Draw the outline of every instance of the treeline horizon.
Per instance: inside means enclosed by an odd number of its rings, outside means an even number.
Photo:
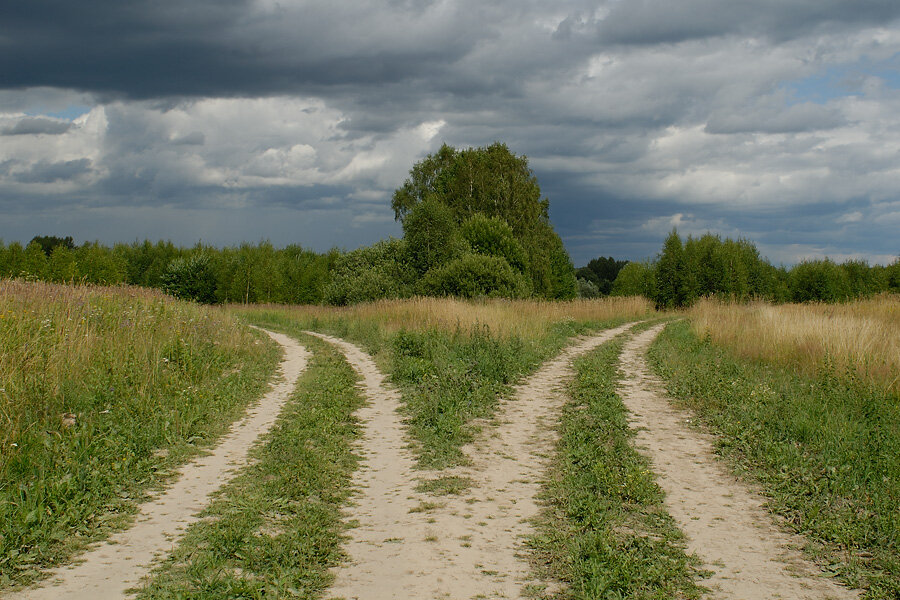
[[[389,238],[372,246],[350,251],[335,249],[320,253],[292,244],[278,248],[268,241],[220,247],[199,243],[192,246],[177,246],[170,241],[118,243],[108,246],[95,241],[76,245],[71,237],[37,236],[26,245],[0,240],[0,278],[35,280],[69,284],[134,285],[160,289],[180,298],[206,303],[346,304],[348,295],[351,302],[416,295],[412,290],[385,289],[348,291],[347,287],[354,282],[335,277],[336,272],[362,255],[390,254],[396,268],[404,269],[402,239]],[[659,254],[653,260],[631,261],[602,256],[575,270],[578,298],[592,298],[613,295],[641,295],[655,302],[660,309],[687,306],[700,297],[711,296],[738,301],[761,299],[773,302],[839,302],[886,292],[900,293],[900,258],[889,265],[870,265],[864,260],[849,260],[839,263],[827,258],[802,261],[790,267],[771,265],[749,240],[733,240],[709,233],[697,238],[690,236],[683,240],[675,230],[666,239]]]

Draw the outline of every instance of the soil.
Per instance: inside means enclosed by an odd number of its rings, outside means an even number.
[[[182,467],[178,472],[174,483],[157,498],[141,505],[134,525],[128,529],[113,535],[106,541],[96,545],[78,559],[77,565],[55,568],[41,585],[9,596],[10,600],[66,599],[81,600],[116,599],[126,597],[126,591],[139,585],[155,561],[169,553],[189,526],[197,520],[197,514],[209,503],[210,495],[231,479],[237,470],[246,464],[248,451],[257,438],[269,430],[294,389],[296,382],[306,365],[308,352],[294,340],[282,334],[265,332],[284,348],[284,357],[280,363],[275,382],[265,395],[231,430],[211,452]]]
[[[464,449],[470,463],[464,467],[434,472],[417,471],[400,413],[399,392],[388,387],[371,358],[351,344],[326,336],[319,336],[339,347],[362,378],[368,405],[357,414],[365,428],[360,450],[364,460],[354,480],[358,492],[354,504],[347,512],[346,521],[358,525],[349,531],[350,540],[344,548],[351,559],[335,571],[336,580],[325,598],[367,599],[410,598],[464,599],[479,598],[519,598],[548,584],[532,580],[522,538],[533,531],[528,521],[538,513],[536,498],[556,438],[555,427],[564,397],[563,384],[573,375],[570,361],[627,329],[626,325],[579,341],[548,362],[514,390],[510,398],[500,403],[494,421],[483,424],[476,441]],[[473,485],[462,494],[438,496],[416,491],[419,482],[451,476],[470,479]]]
[[[750,600],[790,599],[795,600],[854,599],[860,594],[841,586],[825,576],[797,550],[803,543],[799,537],[785,532],[765,510],[763,497],[745,484],[737,480],[714,454],[714,438],[691,425],[692,415],[674,408],[664,393],[662,382],[650,372],[644,358],[647,348],[662,329],[661,325],[634,336],[624,347],[620,366],[623,376],[619,393],[631,414],[631,424],[637,431],[638,449],[651,458],[660,485],[665,492],[667,509],[687,537],[689,550],[697,555],[714,574],[702,583],[712,589],[711,597]]]

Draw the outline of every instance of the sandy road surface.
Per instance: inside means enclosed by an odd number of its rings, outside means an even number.
[[[662,390],[662,382],[650,373],[643,355],[664,326],[660,325],[634,336],[624,347],[620,365],[623,375],[619,392],[632,416],[632,426],[638,429],[638,448],[652,459],[658,482],[665,492],[667,509],[687,536],[689,550],[697,554],[714,574],[705,584],[713,590],[712,597],[746,600],[830,600],[858,598],[858,594],[827,579],[796,550],[800,540],[778,529],[763,506],[763,499],[734,478],[714,456],[713,438],[688,426],[690,415],[673,408]]]
[[[117,599],[126,597],[126,590],[139,584],[155,559],[171,551],[187,527],[196,520],[196,514],[208,504],[210,495],[234,476],[235,471],[246,463],[248,450],[256,439],[270,429],[293,390],[298,377],[305,368],[308,354],[304,348],[288,336],[266,332],[284,348],[285,354],[279,366],[276,382],[260,401],[239,421],[212,452],[182,467],[175,482],[159,497],[141,506],[134,526],[112,536],[83,555],[75,566],[56,568],[40,586],[7,596],[12,600],[64,599],[85,600]]]
[[[363,387],[370,403],[357,414],[365,426],[361,450],[364,460],[354,480],[359,492],[346,518],[358,522],[346,547],[351,562],[336,570],[336,581],[325,597],[373,600],[393,598],[441,599],[520,598],[530,583],[528,563],[522,553],[522,536],[532,532],[527,520],[538,513],[535,499],[556,435],[553,429],[564,400],[562,385],[572,376],[571,361],[628,328],[624,326],[579,341],[548,362],[514,390],[513,396],[499,405],[494,423],[486,424],[476,442],[465,448],[471,466],[437,472],[416,471],[398,410],[400,394],[386,386],[372,359],[353,345],[325,336],[320,336],[341,348],[363,379]],[[435,496],[414,491],[419,480],[450,476],[469,477],[474,485],[460,496]]]

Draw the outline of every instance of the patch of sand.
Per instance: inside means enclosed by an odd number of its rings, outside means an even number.
[[[689,550],[697,554],[714,575],[703,583],[712,589],[714,597],[747,600],[833,600],[859,598],[858,594],[824,577],[797,549],[802,540],[780,530],[764,507],[763,498],[735,479],[715,457],[713,437],[689,426],[691,415],[673,408],[664,394],[662,381],[651,374],[644,358],[647,348],[665,325],[660,325],[634,336],[624,347],[620,365],[623,375],[619,392],[631,415],[631,423],[636,430],[639,449],[652,459],[659,484],[665,492],[667,509],[687,537]]]
[[[128,529],[113,535],[79,558],[78,565],[55,568],[41,585],[9,596],[10,600],[53,600],[61,598],[77,600],[100,600],[125,598],[127,590],[138,585],[156,560],[166,555],[175,546],[187,527],[197,520],[196,514],[209,503],[210,495],[233,477],[236,471],[247,463],[247,452],[256,439],[270,430],[283,406],[290,396],[301,373],[305,368],[308,354],[304,348],[288,336],[266,331],[270,336],[285,349],[285,354],[279,366],[275,382],[259,403],[249,409],[245,417],[234,425],[231,431],[209,455],[203,456],[181,468],[174,483],[157,498],[142,505],[134,525]]]
[[[578,355],[591,350],[629,327],[622,326],[576,342],[515,388],[513,396],[501,402],[494,422],[486,423],[476,441],[464,449],[471,465],[427,474],[415,470],[399,409],[399,393],[386,386],[372,359],[351,344],[326,336],[318,336],[340,347],[363,380],[363,388],[370,403],[357,414],[365,427],[360,450],[364,459],[354,479],[358,493],[346,519],[357,522],[345,547],[351,561],[335,571],[336,581],[325,597],[373,600],[396,598],[461,599],[522,597],[529,585],[544,585],[531,579],[521,538],[533,531],[527,521],[539,512],[535,499],[556,437],[554,428],[565,399],[563,385],[573,374],[570,363]],[[473,481],[472,487],[459,495],[436,496],[414,490],[419,481],[449,476],[465,477]]]

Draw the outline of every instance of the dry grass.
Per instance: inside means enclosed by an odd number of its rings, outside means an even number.
[[[811,374],[824,366],[843,374],[852,374],[866,381],[895,392],[900,391],[900,295],[882,295],[874,298],[843,304],[792,304],[775,306],[761,302],[743,305],[725,303],[713,300],[700,300],[689,312],[694,330],[701,337],[709,335],[711,340],[746,358],[767,360],[796,367]]]
[[[433,329],[451,332],[457,329],[470,332],[486,326],[495,336],[534,339],[543,336],[551,325],[567,320],[582,321],[604,321],[616,318],[636,318],[644,316],[653,311],[651,303],[642,297],[611,297],[599,299],[560,302],[527,300],[511,300],[493,299],[477,301],[468,301],[446,298],[419,298],[379,301],[345,307],[299,306],[286,309],[294,316],[303,319],[316,319],[327,322],[341,319],[358,320],[374,323],[387,332],[394,332],[402,329],[419,331]]]

